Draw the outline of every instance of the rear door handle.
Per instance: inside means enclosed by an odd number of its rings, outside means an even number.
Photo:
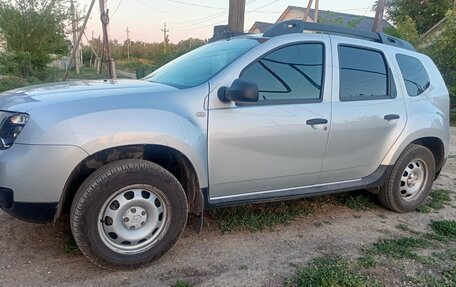
[[[306,121],[307,126],[308,125],[312,125],[327,124],[329,120],[320,118],[316,118],[314,119],[310,119]]]
[[[396,114],[387,114],[389,115],[385,115],[384,118],[384,119],[388,121],[400,119],[400,116]]]

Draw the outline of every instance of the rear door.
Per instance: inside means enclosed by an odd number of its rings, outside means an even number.
[[[231,103],[223,104],[217,100],[217,91],[213,91],[210,96],[209,127],[209,165],[210,199],[216,201],[242,196],[277,192],[314,184],[318,182],[327,141],[331,109],[330,96],[331,69],[326,68],[332,64],[328,36],[321,36],[319,41],[313,41],[290,44],[278,48],[249,63],[241,73],[230,79],[229,84],[237,77],[257,83],[260,91],[260,102],[248,105]]]
[[[343,37],[332,36],[334,64],[334,82],[332,99],[333,101],[331,130],[321,176],[320,183],[357,179],[370,175],[377,169],[386,155],[405,127],[407,119],[406,110],[403,94],[397,90],[398,77],[393,76],[399,74],[394,70],[397,65],[391,65],[393,59],[377,48],[373,43],[371,47],[365,47],[370,43],[354,40],[349,42]]]

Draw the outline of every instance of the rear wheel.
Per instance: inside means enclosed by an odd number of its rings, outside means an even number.
[[[414,210],[423,204],[431,190],[435,175],[435,160],[431,151],[425,147],[419,145],[411,144],[406,148],[397,161],[386,184],[380,191],[378,195],[380,201],[385,207],[398,212],[408,212]]]
[[[139,266],[158,258],[172,247],[180,237],[186,225],[188,209],[186,196],[182,187],[175,177],[163,168],[153,163],[141,160],[122,160],[107,165],[94,172],[83,184],[76,195],[72,206],[70,222],[75,241],[85,256],[99,266],[110,269],[116,269]]]

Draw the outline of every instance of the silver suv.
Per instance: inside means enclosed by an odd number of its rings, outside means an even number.
[[[449,94],[440,74],[431,59],[417,52],[405,41],[384,35],[296,21],[287,21],[274,26],[262,35],[247,35],[214,41],[171,62],[142,80],[96,81],[67,82],[24,88],[4,93],[0,95],[0,204],[3,210],[20,219],[35,222],[55,222],[62,214],[69,213],[72,231],[77,244],[85,256],[99,266],[112,269],[137,266],[154,260],[169,250],[181,236],[190,213],[197,229],[201,228],[203,209],[265,201],[279,200],[361,189],[375,192],[383,206],[398,212],[412,211],[424,202],[449,153]]]

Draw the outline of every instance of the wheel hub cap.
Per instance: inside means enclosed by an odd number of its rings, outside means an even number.
[[[410,162],[405,169],[402,174],[400,184],[400,192],[403,199],[408,201],[414,199],[419,196],[426,185],[427,177],[427,166],[425,162],[421,159],[417,159]]]
[[[122,219],[123,222],[126,228],[131,229],[136,229],[140,228],[145,225],[145,224],[147,220],[147,213],[146,209],[143,208],[138,206],[136,206],[129,209],[128,210],[124,215]]]
[[[127,254],[135,254],[140,253],[152,247],[158,239],[162,237],[167,229],[170,221],[169,210],[170,205],[167,199],[161,191],[147,185],[134,185],[122,189],[112,195],[104,204],[99,214],[99,222],[98,230],[103,243],[112,250],[118,253]]]

